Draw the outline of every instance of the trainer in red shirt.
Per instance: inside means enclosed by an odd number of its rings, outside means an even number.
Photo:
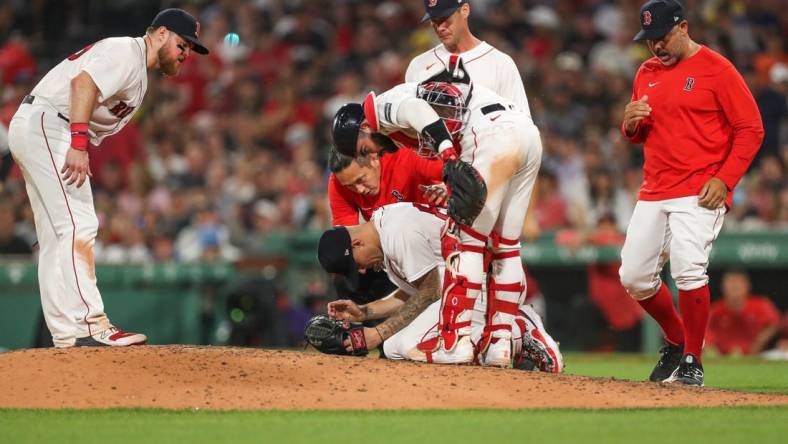
[[[402,149],[362,158],[352,158],[339,153],[332,148],[329,155],[329,167],[332,173],[329,179],[328,191],[333,225],[355,225],[359,223],[359,212],[365,221],[369,220],[374,210],[385,205],[400,202],[439,203],[446,188],[430,187],[441,183],[442,171],[442,162],[438,159],[425,158],[418,155],[411,149]]]
[[[681,3],[675,0],[650,0],[639,9],[641,30],[635,37],[635,41],[645,41],[653,57],[643,63],[635,76],[631,101],[625,107],[621,131],[631,142],[644,144],[644,179],[621,252],[622,264],[619,272],[622,284],[630,295],[660,324],[667,343],[649,380],[702,386],[704,379],[701,354],[708,322],[710,301],[707,270],[711,245],[722,227],[726,207],[730,207],[734,188],[751,163],[763,140],[761,117],[751,92],[733,65],[721,55],[691,40]],[[668,255],[671,263],[671,274],[679,291],[680,319],[669,290],[658,276]]]
[[[777,331],[780,320],[780,315],[774,304],[766,297],[751,295],[749,278],[744,272],[733,271],[725,274],[722,283],[722,299],[712,304],[710,310],[710,315],[706,346],[715,348],[722,354],[736,353],[741,354],[752,354],[761,352]]]

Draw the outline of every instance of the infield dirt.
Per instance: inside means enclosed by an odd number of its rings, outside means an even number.
[[[788,405],[788,396],[739,392],[567,375],[552,375],[518,370],[396,362],[381,359],[329,356],[316,353],[221,347],[169,346],[140,346],[127,348],[32,349],[0,353],[0,408],[102,408],[133,407],[142,408],[248,410],[271,409],[294,410],[333,409],[590,408],[613,408],[703,406]]]

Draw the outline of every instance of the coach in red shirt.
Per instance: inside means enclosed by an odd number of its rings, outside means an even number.
[[[712,304],[710,310],[710,316],[706,342],[707,347],[713,347],[723,354],[735,353],[740,354],[752,354],[761,352],[776,334],[780,320],[780,313],[772,302],[767,297],[751,295],[750,281],[746,273],[739,271],[730,271],[723,276],[722,283],[722,299]]]
[[[354,158],[341,154],[332,148],[329,153],[329,168],[332,173],[329,179],[328,191],[333,225],[359,225],[359,214],[364,221],[369,220],[373,211],[385,205],[401,202],[416,202],[434,204],[444,204],[446,189],[441,183],[442,171],[442,163],[439,159],[421,157],[412,149],[395,149],[391,151],[359,158]],[[345,299],[350,299],[359,304],[364,304],[388,295],[397,289],[388,279],[385,272],[369,271],[360,276],[358,288],[350,287],[342,276],[334,276],[334,283],[338,297]]]
[[[654,56],[643,63],[635,76],[632,96],[624,111],[622,132],[630,142],[644,144],[644,179],[622,251],[621,282],[628,292],[662,326],[667,344],[661,351],[662,355],[650,377],[652,381],[677,382],[693,385],[704,385],[701,352],[709,314],[708,260],[712,242],[718,234],[734,188],[751,163],[762,142],[763,132],[760,114],[750,91],[735,67],[721,55],[691,40],[681,4],[674,0],[651,0],[642,6],[640,12],[641,31],[634,40],[644,41]],[[673,304],[671,293],[658,276],[667,258],[671,263],[671,272],[679,291],[680,319]]]

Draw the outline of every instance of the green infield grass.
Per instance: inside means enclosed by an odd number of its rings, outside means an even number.
[[[146,443],[311,443],[320,442],[343,443],[381,443],[396,442],[419,443],[621,443],[747,443],[784,443],[788,432],[788,407],[770,408],[650,409],[604,411],[600,410],[525,410],[397,411],[227,412],[139,410],[46,411],[20,410],[0,412],[0,441],[6,443]]]
[[[727,357],[706,357],[703,362],[705,375],[705,386],[710,387],[742,391],[776,393],[788,394],[788,361],[766,361],[758,358],[748,357],[731,358]],[[566,373],[580,375],[600,377],[614,377],[618,379],[641,380],[647,379],[658,359],[658,354],[648,355],[639,354],[565,353]]]
[[[515,443],[676,443],[784,443],[788,436],[788,406],[777,407],[586,410],[575,409],[503,410],[319,411],[295,412],[271,411],[243,412],[179,411],[129,409],[95,410],[0,410],[0,443],[145,443],[299,443],[333,442],[346,443],[428,442],[433,443],[479,442],[484,444]],[[764,362],[752,359],[709,359],[706,363],[709,386],[739,390],[788,393],[788,363]],[[567,373],[641,380],[649,373],[655,356],[569,354]]]

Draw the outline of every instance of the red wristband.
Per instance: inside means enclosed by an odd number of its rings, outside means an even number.
[[[89,135],[89,123],[71,123],[70,127],[71,131],[71,148],[81,151],[88,151]]]

